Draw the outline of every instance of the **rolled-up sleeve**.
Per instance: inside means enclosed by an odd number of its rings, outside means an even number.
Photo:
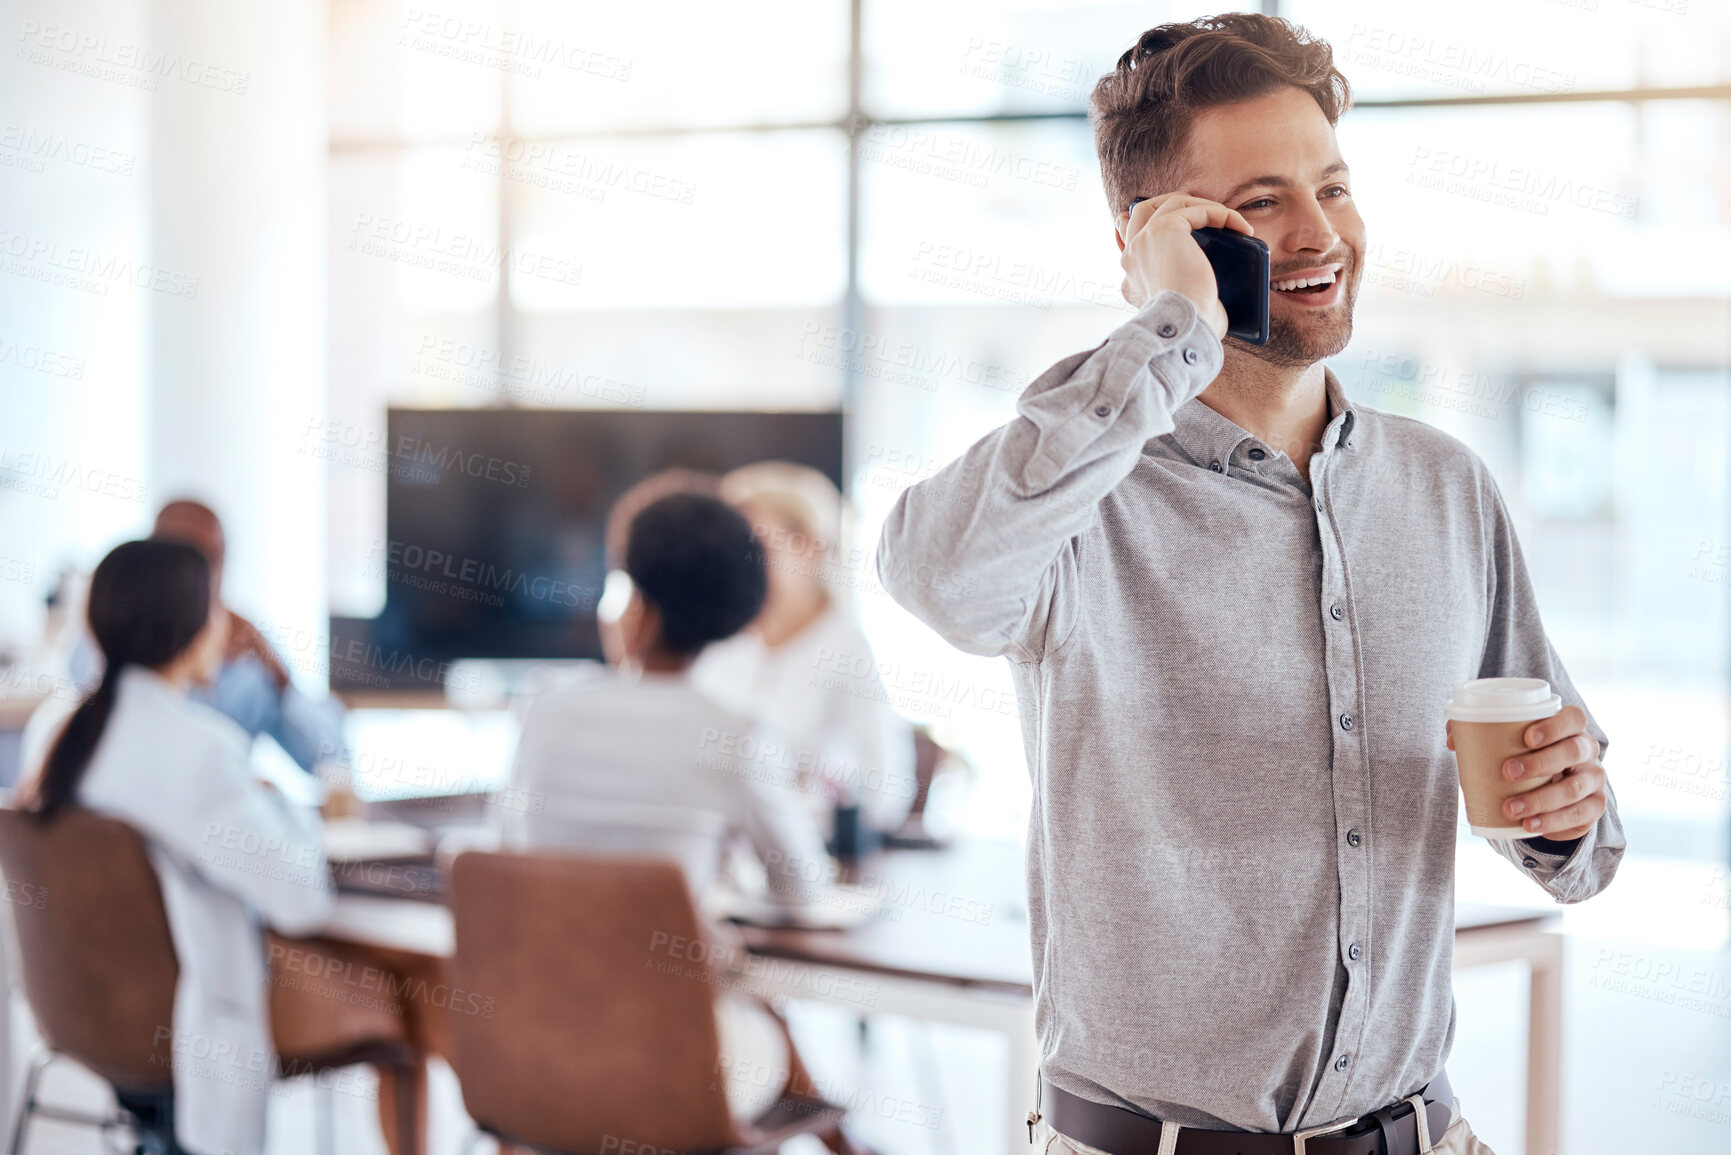
[[[1093,524],[1097,506],[1134,468],[1145,442],[1174,429],[1173,412],[1211,384],[1223,364],[1223,345],[1187,298],[1168,289],[1155,297],[1096,349],[1063,360],[1036,379],[1018,399],[1018,417],[984,437],[957,460],[901,495],[885,524],[877,555],[879,579],[892,597],[957,647],[969,653],[1031,661],[1067,636],[1073,611],[1063,608],[1061,596],[1071,565],[1067,544]]]

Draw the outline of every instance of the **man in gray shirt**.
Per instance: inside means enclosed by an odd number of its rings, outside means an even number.
[[[1417,1105],[1438,1151],[1482,1152],[1441,1075],[1454,1033],[1451,971],[1457,778],[1442,708],[1456,682],[1493,675],[1548,678],[1566,707],[1523,735],[1533,752],[1504,767],[1509,777],[1546,777],[1508,816],[1531,835],[1492,846],[1560,903],[1590,898],[1613,877],[1625,840],[1600,760],[1606,743],[1548,640],[1506,506],[1486,465],[1458,441],[1419,422],[1352,403],[1322,361],[1347,346],[1366,239],[1333,128],[1351,98],[1327,46],[1279,19],[1236,14],[1150,30],[1095,89],[1093,119],[1134,315],[1095,349],[1063,359],[1023,392],[1016,417],[897,501],[878,548],[879,577],[895,598],[962,650],[1011,660],[1034,791],[1027,864],[1037,1011],[1047,1148],[1080,1151],[1293,1151],[1292,1135],[1380,1113],[1356,1147],[1338,1134],[1307,1140],[1310,1152],[1418,1151]],[[1271,339],[1261,348],[1229,338],[1212,271],[1190,231],[1205,225],[1252,232],[1272,249]],[[1190,1129],[1283,1134],[1216,1146]]]

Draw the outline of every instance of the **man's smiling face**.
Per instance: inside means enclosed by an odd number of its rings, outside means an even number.
[[[1266,96],[1200,111],[1192,123],[1181,162],[1182,181],[1175,190],[1217,201],[1239,212],[1269,247],[1272,281],[1269,341],[1261,347],[1235,342],[1244,351],[1273,365],[1308,366],[1342,351],[1350,340],[1353,308],[1362,274],[1365,229],[1350,193],[1350,180],[1331,125],[1313,98],[1300,88],[1286,87]],[[1324,283],[1299,288],[1304,281]]]

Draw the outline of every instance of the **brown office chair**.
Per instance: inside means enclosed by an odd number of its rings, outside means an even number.
[[[453,862],[451,900],[456,925],[455,988],[492,1004],[490,1014],[453,1015],[457,1072],[466,1108],[483,1132],[502,1142],[558,1155],[594,1155],[631,1141],[645,1150],[767,1152],[794,1134],[812,1133],[848,1150],[839,1128],[846,1109],[813,1097],[788,1093],[749,1126],[736,1125],[728,1109],[714,1009],[717,973],[668,949],[674,942],[706,942],[684,876],[676,862],[648,859],[468,852]],[[702,961],[707,951],[684,949]]]
[[[33,1056],[9,1152],[21,1155],[28,1125],[34,1116],[109,1130],[148,1131],[147,1121],[124,1108],[111,1115],[96,1116],[39,1103],[35,1095],[42,1072],[58,1057],[72,1058],[107,1081],[123,1101],[165,1101],[173,1091],[170,1039],[160,1027],[171,1024],[179,969],[160,889],[141,836],[122,822],[73,808],[45,824],[14,809],[0,809],[0,870],[4,871],[17,938],[24,987],[46,1049]],[[416,1056],[394,1038],[360,1042],[341,1054],[281,1056],[285,1068],[302,1075],[359,1062],[406,1067]],[[416,1142],[421,1123],[405,1110],[402,1135]],[[162,1121],[171,1133],[153,1138],[173,1151],[171,1112]]]

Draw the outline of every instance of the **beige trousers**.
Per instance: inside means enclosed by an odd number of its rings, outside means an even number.
[[[1430,1150],[1437,1155],[1494,1155],[1493,1151],[1475,1136],[1465,1119],[1460,1115],[1458,1096],[1451,1105],[1452,1122],[1440,1137],[1433,1142]],[[1033,1150],[1042,1155],[1107,1155],[1097,1149],[1064,1137],[1051,1129],[1044,1121],[1040,1123]]]

